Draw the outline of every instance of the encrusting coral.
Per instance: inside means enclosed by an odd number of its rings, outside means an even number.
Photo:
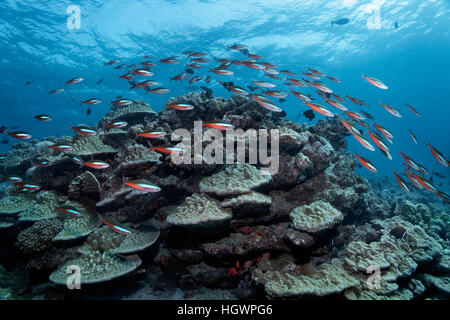
[[[171,212],[167,218],[167,222],[173,225],[188,228],[202,228],[213,227],[231,219],[231,214],[230,212],[219,207],[219,203],[213,199],[204,194],[194,194],[191,196],[186,198],[184,202]]]
[[[202,179],[200,183],[200,191],[202,192],[214,194],[220,196],[236,195],[250,192],[253,189],[269,182],[271,178],[270,174],[264,172],[249,164],[236,164],[226,168],[225,170],[206,178]]]

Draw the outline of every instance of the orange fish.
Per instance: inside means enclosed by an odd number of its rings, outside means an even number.
[[[32,138],[32,135],[26,132],[22,131],[18,131],[14,132],[8,132],[8,135],[16,139],[21,140],[27,140]]]
[[[430,150],[432,154],[438,162],[447,167],[448,166],[448,162],[442,153],[440,152],[431,145],[429,141],[427,144],[430,149]]]
[[[393,173],[398,183],[401,187],[406,193],[409,193],[410,191],[404,180],[399,176],[397,174],[394,170]]]
[[[167,134],[164,132],[155,131],[153,132],[148,132],[138,133],[137,135],[138,137],[147,138],[158,138],[163,137]]]
[[[395,108],[385,104],[381,103],[379,104],[381,105],[390,113],[396,117],[401,118],[402,118],[402,116],[400,112],[396,109]]]
[[[194,107],[194,106],[190,104],[180,103],[175,103],[173,104],[168,104],[167,107],[177,110],[184,111],[188,110],[192,110]]]
[[[224,130],[229,130],[234,129],[234,126],[230,123],[225,121],[219,120],[215,121],[209,121],[204,123],[203,125],[204,127],[208,127],[213,129]]]
[[[366,80],[371,84],[376,87],[380,88],[381,89],[387,90],[389,88],[383,82],[377,79],[372,77],[368,77],[363,74],[362,73],[362,78]]]
[[[367,159],[360,157],[356,152],[355,155],[357,159],[358,159],[365,168],[372,172],[377,173],[377,170],[375,166]]]
[[[168,145],[162,145],[158,146],[153,146],[152,149],[153,150],[166,154],[180,154],[184,153],[184,149],[181,148]]]
[[[331,111],[324,107],[318,104],[306,102],[302,102],[307,105],[312,109],[318,113],[328,117],[332,117],[335,115]]]
[[[161,191],[161,188],[154,184],[146,180],[141,179],[139,180],[125,181],[124,184],[125,185],[135,189],[138,190],[146,192],[157,192]]]
[[[105,169],[109,167],[109,164],[105,162],[97,160],[92,160],[87,162],[86,163],[85,161],[84,166],[94,169]]]

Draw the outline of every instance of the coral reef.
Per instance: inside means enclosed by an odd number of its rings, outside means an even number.
[[[0,252],[15,267],[29,271],[33,280],[30,291],[33,298],[49,297],[56,289],[58,299],[70,294],[64,286],[69,278],[66,267],[79,266],[81,273],[81,285],[93,285],[84,295],[103,290],[94,284],[109,282],[102,293],[105,298],[126,287],[133,292],[122,298],[199,298],[252,299],[266,297],[271,299],[326,298],[361,300],[448,298],[450,278],[450,222],[448,205],[438,203],[415,191],[406,196],[390,189],[387,184],[370,181],[355,174],[355,156],[346,153],[348,131],[336,117],[318,121],[313,125],[295,123],[283,119],[284,113],[273,113],[239,95],[233,95],[231,99],[215,98],[210,91],[204,90],[169,99],[168,103],[188,103],[195,107],[190,111],[182,111],[166,108],[156,114],[144,101],[135,101],[127,106],[113,106],[96,127],[97,136],[52,137],[15,144],[0,165],[1,173],[18,175],[42,188],[34,193],[17,193],[17,187],[0,183],[0,236],[5,245]],[[239,129],[266,129],[265,138],[273,137],[272,129],[279,129],[279,172],[270,174],[255,164],[239,163],[229,165],[219,164],[173,163],[169,155],[156,152],[150,147],[173,144],[169,134],[181,127],[194,134],[194,121],[224,120]],[[22,290],[2,282],[8,271],[0,267],[0,296],[13,299],[23,297]],[[107,162],[109,166],[105,171],[86,168],[71,159],[72,154],[84,161],[95,159]],[[144,179],[160,187],[159,193],[131,187],[124,182]],[[143,139],[136,134],[152,130],[164,131],[168,135],[159,139]],[[75,149],[69,153],[48,149],[52,144],[71,144]],[[128,121],[127,129],[107,129],[103,126],[114,121]],[[33,164],[36,159],[53,161],[51,167],[38,167]],[[72,208],[67,213],[55,212],[55,208]],[[235,143],[248,141],[248,137],[238,137]],[[126,283],[118,279],[128,275]]]

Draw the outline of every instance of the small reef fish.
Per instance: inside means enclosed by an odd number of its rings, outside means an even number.
[[[14,185],[24,189],[24,192],[28,192],[31,193],[39,191],[42,188],[38,185],[32,184],[33,183],[23,182],[14,183],[16,184]]]
[[[377,173],[377,169],[376,168],[368,159],[361,157],[356,153],[355,154],[356,158],[358,159],[365,168],[372,172]]]
[[[268,90],[270,91],[265,91],[262,93],[271,97],[278,98],[284,98],[288,96],[288,93],[282,92],[284,91],[276,90]]]
[[[375,148],[370,144],[368,140],[367,140],[360,134],[358,130],[351,129],[350,131],[359,143],[365,148],[371,151],[375,151]],[[388,150],[387,152],[389,152]]]
[[[374,120],[375,119],[374,116],[369,113],[365,112],[366,111],[361,110],[361,113],[365,115],[368,119]]]
[[[290,90],[290,91],[293,95],[299,99],[303,100],[304,101],[309,102],[313,100],[307,95],[303,93],[296,91]]]
[[[352,97],[347,94],[346,97],[347,98],[354,103],[360,106],[369,105],[366,102],[360,99]]]
[[[325,116],[329,117],[333,117],[335,115],[331,111],[326,108],[325,107],[315,103],[312,103],[304,101],[303,103],[310,107],[312,109],[316,112]]]
[[[80,78],[74,78],[70,80],[65,83],[67,85],[71,85],[79,83],[85,80],[83,79],[85,78],[78,77]]]
[[[202,80],[203,78],[203,76],[197,76],[193,77],[190,81],[189,79],[189,82],[187,83],[192,84],[196,83]]]
[[[349,110],[346,107],[339,102],[331,99],[329,98],[325,98],[325,101],[329,104],[341,110],[345,111]]]
[[[66,89],[59,88],[57,89],[55,89],[51,91],[49,91],[49,94],[57,94],[62,92]]]
[[[334,26],[335,24],[338,25],[345,25],[349,23],[351,21],[347,18],[341,18],[333,21],[331,21],[331,25]]]
[[[90,168],[95,169],[105,169],[109,167],[109,164],[103,161],[95,160],[90,160],[92,161],[85,162],[83,165]]]
[[[448,162],[442,153],[437,150],[437,149],[432,146],[430,142],[428,142],[427,145],[429,148],[432,154],[436,160],[444,166],[448,167]]]
[[[389,130],[382,126],[378,124],[374,123],[373,124],[373,125],[383,136],[386,140],[392,144],[392,140],[394,136],[392,134]]]
[[[133,233],[129,230],[125,228],[111,222],[107,220],[100,216],[100,222],[103,223],[109,227],[114,231],[120,234],[128,236],[132,234]]]
[[[343,112],[352,119],[363,120],[365,120],[365,117],[355,112],[347,111]]]
[[[128,124],[127,122],[123,121],[115,121],[117,122],[108,123],[103,126],[106,128],[122,128],[127,126]]]
[[[331,94],[332,93],[333,93],[332,89],[331,89],[327,86],[324,84],[320,82],[311,82],[310,84],[317,89],[325,93]]]
[[[136,69],[131,72],[134,74],[135,74],[148,77],[153,76],[154,76],[154,73],[146,69]]]
[[[89,128],[90,127],[84,126],[75,126],[70,125],[70,130],[73,130],[80,134],[87,136],[96,136],[97,134],[98,133],[94,130]]]
[[[309,85],[305,82],[302,81],[302,80],[294,78],[287,78],[286,80],[290,82],[292,84],[296,86],[304,87],[308,87]]]
[[[230,46],[228,46],[228,49],[235,50],[245,50],[247,49],[248,51],[248,47],[246,45],[238,44],[234,44]]]
[[[395,116],[395,117],[402,118],[402,116],[400,112],[396,109],[395,108],[385,104],[381,103],[379,104],[384,107],[389,113]]]
[[[146,180],[141,179],[139,180],[124,181],[124,185],[128,186],[134,189],[146,192],[160,192],[161,188],[158,186]]]
[[[209,69],[209,72],[212,72],[219,75],[229,76],[234,74],[234,72],[230,70],[226,69]]]
[[[308,77],[313,79],[318,80],[320,79],[320,77],[312,73],[308,72],[302,72],[302,74]]]
[[[40,160],[42,161],[37,161],[33,162],[33,165],[39,167],[49,167],[53,165],[53,162],[52,162],[45,160]]]
[[[147,80],[138,83],[131,87],[130,90],[135,89],[137,89],[147,87],[158,85],[158,82],[157,82],[153,80]]]
[[[0,162],[3,162],[7,160],[6,156],[0,155]]]
[[[161,87],[152,89],[150,89],[147,87],[146,86],[147,92],[149,92],[155,94],[165,94],[170,92],[170,89]]]
[[[193,62],[195,63],[186,64],[186,68],[187,67],[194,69],[199,69],[203,68],[203,65]]]
[[[133,79],[137,76],[134,74],[129,73],[119,76],[119,79],[122,79],[129,80]]]
[[[362,78],[368,81],[369,83],[378,88],[386,90],[388,89],[388,86],[386,85],[381,81],[375,78],[366,76],[363,74],[362,73]]]
[[[168,64],[172,65],[180,63],[181,62],[175,59],[177,58],[173,57],[168,57],[170,58],[160,59],[160,61],[161,63]]]
[[[172,104],[168,104],[167,107],[170,108],[177,110],[184,111],[188,110],[192,110],[194,107],[194,106],[190,104],[180,103],[176,103]]]
[[[138,133],[137,135],[138,137],[147,138],[158,138],[166,136],[166,134],[165,132],[155,131],[153,132],[148,132]]]
[[[409,170],[406,170],[405,173],[408,178],[413,184],[415,186],[420,189],[423,189],[423,187],[419,182],[411,173]]]
[[[421,169],[420,165],[416,162],[410,157],[406,155],[402,152],[400,152],[401,155],[407,164],[412,168],[417,171],[421,171]]]
[[[417,146],[418,143],[416,137],[410,128],[409,130],[408,128],[411,137],[413,141]]]
[[[20,176],[9,175],[8,176],[4,176],[1,181],[7,181],[12,182],[16,184],[17,183],[19,183],[23,181],[23,178],[19,177]]]
[[[64,145],[63,144],[59,145],[54,145],[48,146],[48,149],[60,151],[68,151],[73,150],[73,146],[68,145]]]
[[[407,193],[411,192],[410,191],[407,185],[403,179],[394,171],[393,172],[393,173],[395,177],[396,180],[402,189]]]
[[[377,146],[377,147],[385,152],[389,153],[390,152],[388,147],[387,146],[377,134],[375,134],[375,132],[369,130],[368,133],[371,138],[373,141]]]
[[[154,146],[153,145],[152,150],[160,152],[166,154],[180,154],[184,153],[185,150],[182,148],[177,147],[168,145],[162,145],[158,146]]]
[[[142,65],[146,67],[151,67],[156,66],[156,64],[150,61],[144,61],[140,63]]]
[[[82,166],[84,164],[83,160],[82,160],[76,156],[70,156],[71,160],[77,164]]]
[[[230,123],[225,121],[219,120],[215,120],[217,121],[210,121],[203,123],[204,128],[205,127],[208,127],[213,129],[222,130],[230,130],[234,129],[234,126]]]
[[[238,94],[245,95],[249,95],[249,92],[247,91],[243,88],[238,86],[232,86],[234,85],[227,87],[232,91]]]
[[[79,217],[82,216],[82,213],[78,210],[72,207],[59,207],[54,209],[56,210],[54,211],[59,212],[73,216]]]
[[[95,105],[101,103],[102,101],[98,99],[92,98],[93,99],[84,100],[86,101],[81,101],[82,104],[93,105]]]
[[[416,116],[421,117],[420,113],[414,108],[410,105],[408,104],[405,105],[416,115]]]
[[[331,76],[327,76],[325,77],[332,81],[338,83],[340,83],[343,82],[339,79]]]
[[[132,104],[133,102],[132,100],[126,99],[119,99],[115,100],[111,102],[113,105],[122,106],[127,106]]]
[[[40,121],[45,122],[50,121],[53,119],[49,116],[44,114],[39,114],[41,115],[36,115],[34,118]]]
[[[315,69],[308,67],[307,69],[314,74],[320,77],[324,77],[327,75]]]
[[[109,61],[104,63],[104,67],[105,66],[109,65],[110,66],[114,65],[120,62],[122,60],[117,59],[113,59]]]
[[[309,121],[311,121],[315,118],[315,114],[313,110],[309,109],[310,110],[306,110],[304,113],[303,111],[303,114]]]
[[[413,172],[411,172],[411,174],[422,186],[424,188],[436,194],[439,192],[432,182],[421,176],[420,176]]]
[[[262,107],[268,110],[275,112],[282,112],[283,110],[275,104],[268,100],[256,99],[254,100]]]
[[[272,88],[276,87],[276,84],[270,83],[272,82],[264,81],[252,81],[252,84],[254,84],[258,86],[268,88]]]
[[[26,132],[22,131],[17,131],[13,132],[8,132],[7,134],[12,137],[19,140],[27,140],[32,138],[32,135]]]

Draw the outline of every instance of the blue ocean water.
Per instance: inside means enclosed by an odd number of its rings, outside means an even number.
[[[326,82],[341,96],[348,95],[366,100],[370,106],[360,107],[348,101],[346,105],[353,111],[363,110],[374,115],[378,123],[391,130],[394,136],[394,144],[390,145],[393,161],[386,159],[378,150],[371,152],[362,148],[352,137],[348,138],[350,151],[357,150],[360,155],[370,159],[379,170],[378,176],[387,175],[392,179],[392,170],[401,171],[403,167],[400,150],[423,164],[431,171],[438,171],[448,176],[449,171],[434,159],[425,143],[429,141],[446,156],[450,156],[448,120],[450,116],[450,108],[447,96],[450,70],[450,2],[446,0],[387,1],[383,0],[318,0],[202,1],[198,0],[176,1],[154,1],[96,0],[72,1],[2,0],[0,4],[0,54],[2,69],[0,76],[0,124],[9,127],[18,126],[38,138],[59,134],[69,135],[69,123],[93,125],[109,110],[109,101],[120,95],[127,98],[145,100],[156,111],[162,110],[168,97],[182,95],[191,90],[179,82],[170,82],[169,78],[183,72],[184,65],[156,65],[154,79],[172,90],[169,95],[160,96],[129,89],[128,82],[117,78],[127,71],[104,66],[104,62],[117,58],[128,64],[139,63],[146,54],[154,61],[189,50],[208,52],[210,57],[244,59],[243,55],[226,49],[232,43],[243,43],[249,47],[250,52],[264,56],[263,60],[300,74],[309,66],[342,80],[341,84]],[[267,80],[261,72],[244,67],[236,67],[233,79],[217,76],[212,77],[244,86],[252,80]],[[292,121],[308,121],[302,116],[299,120],[297,115],[309,109],[291,95],[280,105]],[[68,8],[72,4],[80,9],[80,29],[68,28]],[[64,87],[65,81],[77,77],[85,77],[85,82],[69,87],[62,94],[48,95],[49,90]],[[390,87],[381,91],[361,78],[361,73],[380,79]],[[86,115],[86,106],[81,106],[79,101],[97,97],[104,102],[92,107],[92,115]],[[380,101],[396,107],[404,116],[396,119],[379,105]],[[209,85],[216,96],[231,97],[230,93],[214,81]],[[49,123],[38,122],[32,117],[42,113],[50,114],[54,120]],[[332,25],[331,21],[345,17],[351,20],[347,25]],[[406,102],[415,107],[423,116],[419,119],[406,106]],[[420,143],[416,146],[410,139],[408,128],[412,129]],[[0,145],[0,153],[8,150],[15,141]],[[364,169],[357,169],[369,178],[375,175]],[[314,90],[309,88],[301,91],[313,94]],[[314,121],[325,118],[317,114]],[[289,87],[281,85],[280,89],[287,91]],[[210,68],[218,64],[212,60]],[[198,74],[207,74],[205,68]]]

